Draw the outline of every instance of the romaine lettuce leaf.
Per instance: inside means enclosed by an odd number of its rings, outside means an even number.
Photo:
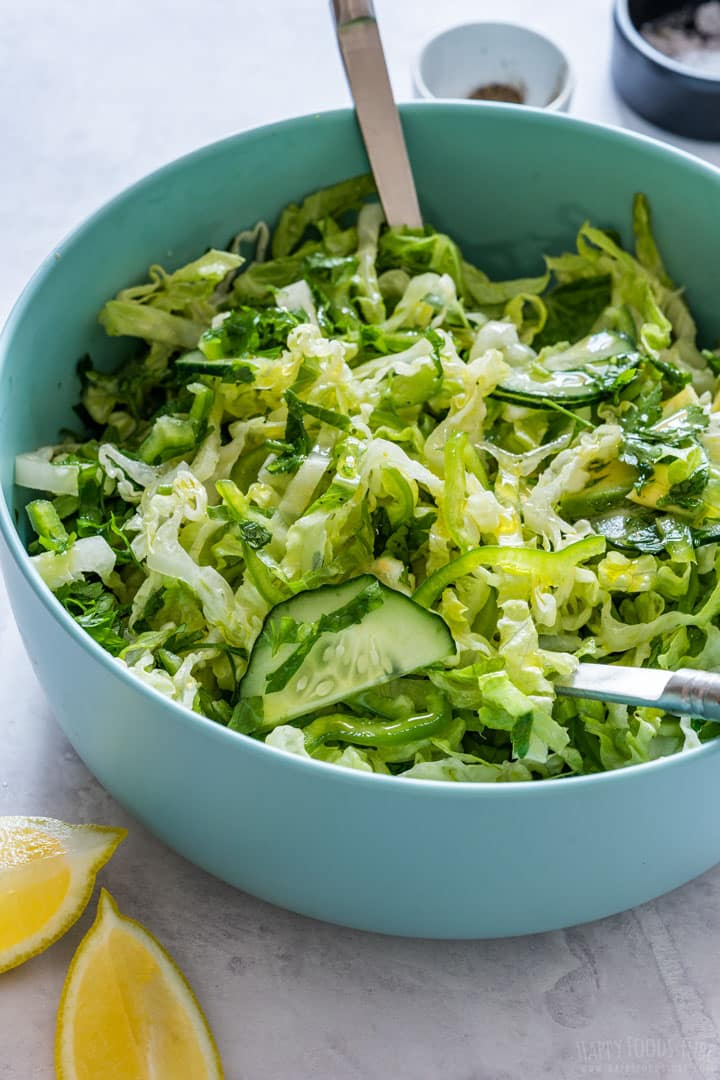
[[[617,234],[587,223],[579,229],[576,251],[547,257],[545,273],[495,282],[465,258],[457,241],[433,229],[387,228],[370,177],[357,177],[308,196],[282,212],[270,246],[266,224],[238,233],[228,253],[212,250],[171,274],[153,266],[148,279],[108,301],[99,317],[109,334],[131,335],[144,345],[115,372],[82,359],[79,416],[89,432],[17,457],[16,482],[34,494],[28,504],[33,564],[78,624],[149,687],[225,726],[295,755],[376,774],[460,782],[532,781],[618,768],[688,749],[720,734],[720,725],[676,719],[655,710],[557,699],[554,686],[583,660],[666,667],[720,667],[720,365],[714,352],[698,348],[693,318],[663,264],[643,196],[633,205],[634,254],[623,247]],[[267,731],[240,691],[249,656],[273,606],[300,594],[367,573],[444,619],[456,646],[449,658],[409,676],[381,678],[371,689]],[[318,635],[313,619],[277,631],[301,663]],[[603,393],[560,394],[577,379]],[[329,636],[352,610],[322,624]]]

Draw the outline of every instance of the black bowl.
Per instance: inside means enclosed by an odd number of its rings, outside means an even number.
[[[639,28],[646,22],[681,7],[682,0],[616,0],[614,7],[614,31],[612,55],[612,77],[618,93],[633,110],[651,122],[669,131],[692,138],[707,140],[720,140],[720,77],[694,73],[694,69],[660,53],[641,36]]]

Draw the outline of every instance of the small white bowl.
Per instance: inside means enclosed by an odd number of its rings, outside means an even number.
[[[522,95],[524,105],[559,111],[567,111],[573,91],[573,77],[567,58],[555,44],[541,34],[519,25],[489,22],[477,22],[453,27],[430,39],[421,50],[413,66],[413,79],[416,96],[420,98],[468,99],[476,88],[496,84],[513,87]]]

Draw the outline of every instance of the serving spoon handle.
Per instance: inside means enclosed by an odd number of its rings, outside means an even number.
[[[399,115],[393,96],[372,0],[331,0],[339,46],[355,106],[358,121],[382,205],[388,225],[420,228],[423,224]]]
[[[683,669],[673,672],[658,669],[625,667],[582,662],[571,678],[555,685],[558,694],[574,698],[582,698],[658,708],[670,713],[720,721],[720,674],[695,669]]]

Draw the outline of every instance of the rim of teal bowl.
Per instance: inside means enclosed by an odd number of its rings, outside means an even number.
[[[33,567],[13,521],[12,510],[4,496],[0,499],[0,533],[21,573],[50,616],[93,658],[158,707],[163,704],[181,722],[224,744],[239,746],[252,755],[275,755],[278,765],[357,785],[393,785],[398,793],[404,790],[414,799],[422,789],[451,798],[557,798],[564,789],[631,782],[634,775],[690,766],[696,759],[720,754],[720,738],[703,746],[648,762],[640,763],[605,772],[532,781],[480,782],[432,780],[364,772],[309,758],[304,758],[233,731],[177,703],[132,675],[73,621]],[[199,148],[155,169],[116,194],[70,231],[42,262],[16,300],[0,334],[0,373],[9,362],[9,349],[16,326],[26,317],[38,286],[63,263],[57,257],[81,242],[96,224],[141,189],[190,162],[228,144],[269,135],[277,135],[318,120],[329,122],[354,116],[351,107],[316,112],[248,129]],[[611,142],[639,142],[658,157],[673,157],[717,180],[720,202],[720,170],[685,152],[651,137],[537,108],[518,108],[512,104],[483,102],[482,109],[507,114],[510,122],[526,123],[532,114],[535,123],[552,127],[559,124],[594,133],[597,138]],[[434,110],[478,116],[478,102],[463,101],[423,100],[400,105],[402,115]]]

